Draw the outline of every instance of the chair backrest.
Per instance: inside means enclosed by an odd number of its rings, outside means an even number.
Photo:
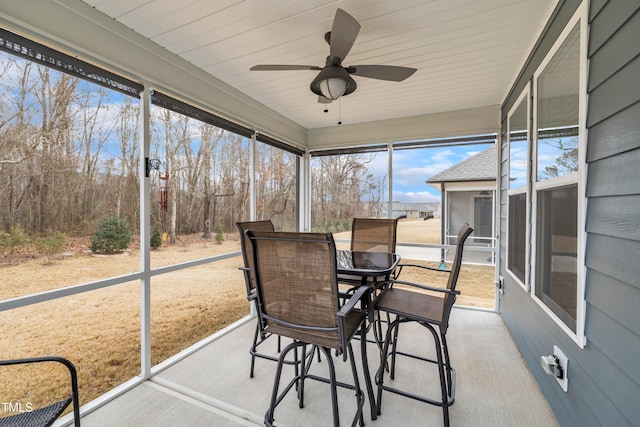
[[[59,397],[51,397],[51,391],[47,387],[45,399],[51,399],[43,406],[32,407],[32,410],[25,411],[21,411],[17,414],[6,417],[0,419],[0,425],[5,426],[28,426],[32,427],[47,426],[51,426],[64,412],[71,403],[73,406],[74,427],[80,427],[80,410],[77,371],[73,363],[65,358],[57,356],[44,356],[39,357],[5,360],[0,360],[0,366],[4,366],[37,364],[42,365],[42,372],[51,372],[51,368],[46,365],[50,362],[55,362],[64,365],[68,371],[70,382],[70,395],[58,401]],[[27,371],[33,374],[36,371]],[[46,388],[46,383],[42,391]],[[57,393],[53,392],[53,396]]]
[[[331,233],[262,232],[258,231],[246,232],[252,242],[255,269],[259,311],[266,324],[276,329],[278,334],[309,343],[338,348],[340,342],[337,313],[339,309],[335,244]]]
[[[236,225],[240,234],[240,239],[245,271],[245,281],[247,289],[247,298],[251,300],[251,299],[255,298],[255,278],[253,270],[253,256],[251,250],[251,244],[248,237],[245,232],[247,230],[262,231],[274,231],[273,223],[269,220],[264,220],[262,221],[255,221],[237,222]]]
[[[459,229],[456,245],[456,249],[451,267],[447,284],[447,288],[451,290],[455,290],[461,267],[463,254],[464,244],[468,236],[473,232],[473,228],[466,223]],[[444,323],[441,328],[442,328],[446,331],[449,315],[455,300],[455,295],[447,294],[444,299]]]
[[[456,245],[456,250],[454,256],[450,274],[447,285],[447,289],[455,290],[461,266],[464,246],[464,244],[468,236],[474,231],[472,227],[470,227],[468,223],[465,223],[460,229],[458,233]]]
[[[396,247],[396,243],[397,219],[379,218],[354,218],[352,222],[351,247],[351,251],[368,252],[378,252],[395,253]]]

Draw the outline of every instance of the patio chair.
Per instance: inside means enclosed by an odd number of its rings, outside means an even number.
[[[396,249],[396,236],[398,219],[378,218],[354,218],[352,222],[350,250],[358,252],[372,252],[395,253]],[[340,274],[337,279],[341,283],[359,285],[363,279],[360,277]]]
[[[380,218],[354,218],[352,222],[352,227],[351,250],[362,252],[379,252],[394,253],[396,248],[396,236],[398,219]]]
[[[265,425],[272,426],[274,422],[274,411],[295,384],[298,395],[299,407],[304,407],[305,380],[310,379],[330,384],[334,426],[340,426],[338,408],[337,387],[342,387],[355,391],[357,407],[352,426],[358,421],[363,425],[364,394],[360,386],[351,342],[351,338],[358,332],[365,335],[368,310],[369,287],[364,286],[358,289],[344,305],[340,305],[336,268],[336,250],[332,235],[321,233],[260,232],[251,230],[246,233],[252,241],[260,317],[265,321],[265,331],[295,340],[282,350],[278,363],[270,404],[265,416]],[[307,354],[307,345],[325,353],[329,371],[329,379],[309,373],[314,357],[305,357],[306,364],[283,389],[282,393],[279,392],[283,365],[289,352],[302,346],[302,354]],[[353,384],[337,381],[331,349],[343,355],[343,361],[349,360],[353,377]],[[366,340],[361,339],[362,362],[373,416],[375,419],[375,406],[373,402],[373,393],[366,357]],[[355,308],[358,303],[363,309]]]
[[[35,408],[25,402],[25,407],[19,408],[22,412],[6,417],[0,419],[0,427],[17,427],[21,426],[30,427],[46,427],[51,426],[56,419],[60,417],[67,407],[72,403],[74,424],[76,427],[80,426],[79,398],[78,391],[77,375],[75,367],[70,361],[64,358],[56,356],[46,356],[44,357],[27,358],[8,360],[0,360],[0,366],[22,365],[35,364],[43,364],[46,362],[54,362],[63,364],[68,370],[70,375],[70,383],[69,396],[58,401],[52,402],[45,406]],[[3,402],[6,404],[20,402]]]
[[[251,244],[246,234],[246,230],[265,231],[274,231],[274,226],[270,220],[256,221],[237,222],[236,225],[240,233],[240,239],[244,264],[241,268],[244,273],[248,301],[253,302],[256,300],[257,296],[255,284],[255,279],[253,267],[253,257],[251,251]],[[258,352],[258,346],[266,341],[272,334],[264,332],[263,322],[258,314],[256,323],[256,327],[252,344],[249,351],[251,356],[250,378],[254,377],[255,358],[257,357],[273,361],[277,361],[278,357],[263,353]],[[281,352],[281,340],[279,336],[276,336],[277,340],[277,352]]]
[[[417,265],[405,265],[404,268],[410,267],[425,268],[438,272],[448,273],[448,281],[445,289],[396,279],[390,281],[375,303],[375,310],[379,313],[395,314],[396,318],[388,327],[383,347],[380,366],[376,374],[378,415],[381,413],[382,397],[383,390],[442,407],[445,427],[449,425],[449,415],[448,408],[453,404],[455,396],[455,371],[450,363],[446,337],[450,313],[456,298],[460,292],[455,290],[461,266],[464,244],[466,239],[474,230],[466,223],[459,231],[453,263],[450,270],[445,270]],[[439,399],[430,398],[405,391],[384,384],[384,375],[389,365],[390,356],[390,379],[395,379],[396,355],[407,356],[421,361],[437,364],[439,374],[441,394]],[[436,352],[436,360],[413,354],[405,353],[397,350],[399,324],[415,321],[429,330],[433,336]],[[395,286],[405,284],[405,288]]]

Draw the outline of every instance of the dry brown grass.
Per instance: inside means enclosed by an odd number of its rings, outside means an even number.
[[[86,403],[138,374],[140,370],[140,282],[136,281],[0,313],[0,323],[4,329],[0,337],[1,359],[53,354],[69,358],[78,368],[81,403]],[[170,273],[151,278],[151,330],[152,364],[156,364],[249,313],[243,276],[238,269],[242,262],[240,256],[215,263]],[[70,253],[47,266],[42,259],[31,259],[17,264],[7,263],[0,266],[0,300],[139,271],[139,252],[135,250],[112,256],[95,256],[83,251]],[[60,394],[68,385],[63,369],[46,369],[46,373],[29,373],[25,383],[16,368],[3,368],[0,372],[0,402],[30,402],[36,405]],[[239,243],[236,235],[229,235],[222,245],[201,239],[197,236],[183,237],[178,244],[152,252],[151,265],[157,267],[239,250]],[[462,304],[484,307],[493,306],[493,269],[489,267],[465,266],[458,282],[463,295],[457,300]],[[421,221],[402,220],[399,227],[399,242],[439,242],[438,220]],[[403,278],[432,283],[442,280],[427,276],[415,277],[403,274]],[[349,239],[349,232],[335,237]],[[0,418],[4,415],[0,406]]]
[[[0,313],[0,322],[5,330],[0,336],[1,358],[5,359],[53,354],[69,358],[78,368],[81,403],[86,403],[138,374],[140,370],[140,282],[136,281]],[[152,364],[157,364],[249,313],[243,276],[238,269],[242,262],[240,256],[228,260],[154,277],[151,282],[151,344]],[[109,277],[139,270],[139,254],[136,250],[112,256],[97,256],[82,252],[60,258],[50,265],[39,259],[32,259],[16,265],[4,265],[1,269],[0,298],[4,299]],[[62,394],[60,390],[69,388],[64,370],[48,368],[37,372],[30,368],[29,381],[24,383],[17,367],[0,369],[0,401],[31,403],[35,406]],[[194,237],[183,237],[179,244],[165,247],[151,253],[152,266],[157,267],[239,250],[240,246],[235,236],[228,236],[227,241],[221,245]],[[0,405],[0,417],[5,416]]]

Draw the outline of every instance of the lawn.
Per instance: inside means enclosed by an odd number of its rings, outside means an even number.
[[[0,337],[1,359],[57,354],[69,358],[78,368],[81,403],[86,403],[140,373],[140,286],[138,280],[118,285],[0,313],[0,323],[5,328]],[[243,276],[238,268],[242,263],[241,256],[214,263],[178,271],[151,278],[151,330],[152,364],[157,364],[249,313]],[[135,247],[126,252],[110,256],[93,255],[77,240],[64,255],[53,260],[30,255],[6,257],[0,267],[0,300],[116,276],[140,270],[139,252]],[[0,401],[28,403],[35,405],[57,395],[66,383],[65,372],[52,366],[43,373],[23,375],[18,372],[31,368],[3,368],[0,372]],[[150,256],[153,268],[240,250],[238,237],[231,233],[222,244],[195,236],[183,236],[176,245],[164,245]],[[459,282],[462,294],[457,301],[461,304],[482,307],[494,307],[493,267],[464,265]],[[439,235],[439,220],[418,221],[404,220],[399,223],[398,242],[421,242],[438,243]],[[446,274],[439,277],[403,274],[403,279],[442,284],[446,281]],[[349,238],[349,232],[336,234],[336,239]],[[25,383],[19,379],[29,377]],[[5,415],[0,407],[0,417]]]

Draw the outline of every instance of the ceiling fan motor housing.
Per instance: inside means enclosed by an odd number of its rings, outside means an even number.
[[[311,91],[317,95],[326,97],[330,99],[337,99],[338,97],[347,95],[355,91],[358,85],[345,69],[341,66],[329,65],[331,66],[326,66],[322,69],[311,83],[310,86]],[[346,84],[345,92],[333,97],[326,93],[323,93],[321,89],[321,82],[326,81],[332,79],[338,79],[343,80]]]

